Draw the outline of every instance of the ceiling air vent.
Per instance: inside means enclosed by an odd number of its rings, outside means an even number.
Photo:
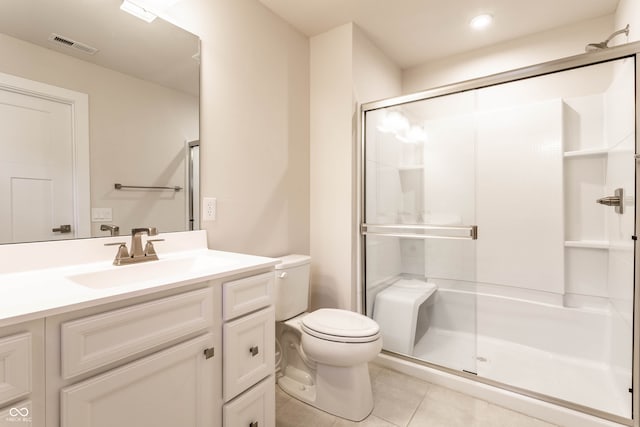
[[[76,41],[67,37],[66,37],[53,33],[49,36],[48,40],[54,43],[70,48],[80,51],[86,54],[92,55],[96,53],[98,49]]]

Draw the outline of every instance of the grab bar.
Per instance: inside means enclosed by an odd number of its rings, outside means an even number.
[[[387,225],[361,224],[361,233],[364,235],[373,235],[420,239],[454,239],[477,240],[478,236],[478,229],[477,225],[461,226],[423,225],[409,225],[399,224]],[[439,232],[452,232],[448,234],[439,234]]]
[[[176,186],[172,187],[164,186],[135,186],[123,185],[119,183],[115,183],[114,188],[118,190],[125,189],[139,189],[148,190],[146,189],[155,190],[172,190],[176,192],[182,190],[182,187]]]

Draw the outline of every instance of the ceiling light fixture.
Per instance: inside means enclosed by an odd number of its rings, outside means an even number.
[[[469,25],[474,29],[477,30],[485,29],[486,28],[491,24],[493,20],[493,16],[490,14],[481,14],[476,16],[471,20]]]
[[[148,23],[152,22],[157,16],[144,8],[128,0],[124,0],[120,7],[120,9],[131,14],[136,17],[143,20]]]

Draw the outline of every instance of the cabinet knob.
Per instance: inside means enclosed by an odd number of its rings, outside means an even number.
[[[283,272],[279,274],[279,278],[284,279],[286,279],[288,277],[288,273],[287,272]]]
[[[249,427],[258,427],[259,424],[258,421],[253,421],[255,422],[251,422],[249,425]]]
[[[259,354],[259,347],[257,346],[252,346],[249,350],[251,354],[251,356],[255,356]]]

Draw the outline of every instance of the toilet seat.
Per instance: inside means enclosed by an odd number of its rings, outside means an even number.
[[[370,318],[360,314],[346,310],[334,309],[319,309],[303,317],[301,321],[301,327],[304,332],[317,338],[329,341],[347,343],[363,343],[375,341],[380,337],[380,329],[378,324]]]

